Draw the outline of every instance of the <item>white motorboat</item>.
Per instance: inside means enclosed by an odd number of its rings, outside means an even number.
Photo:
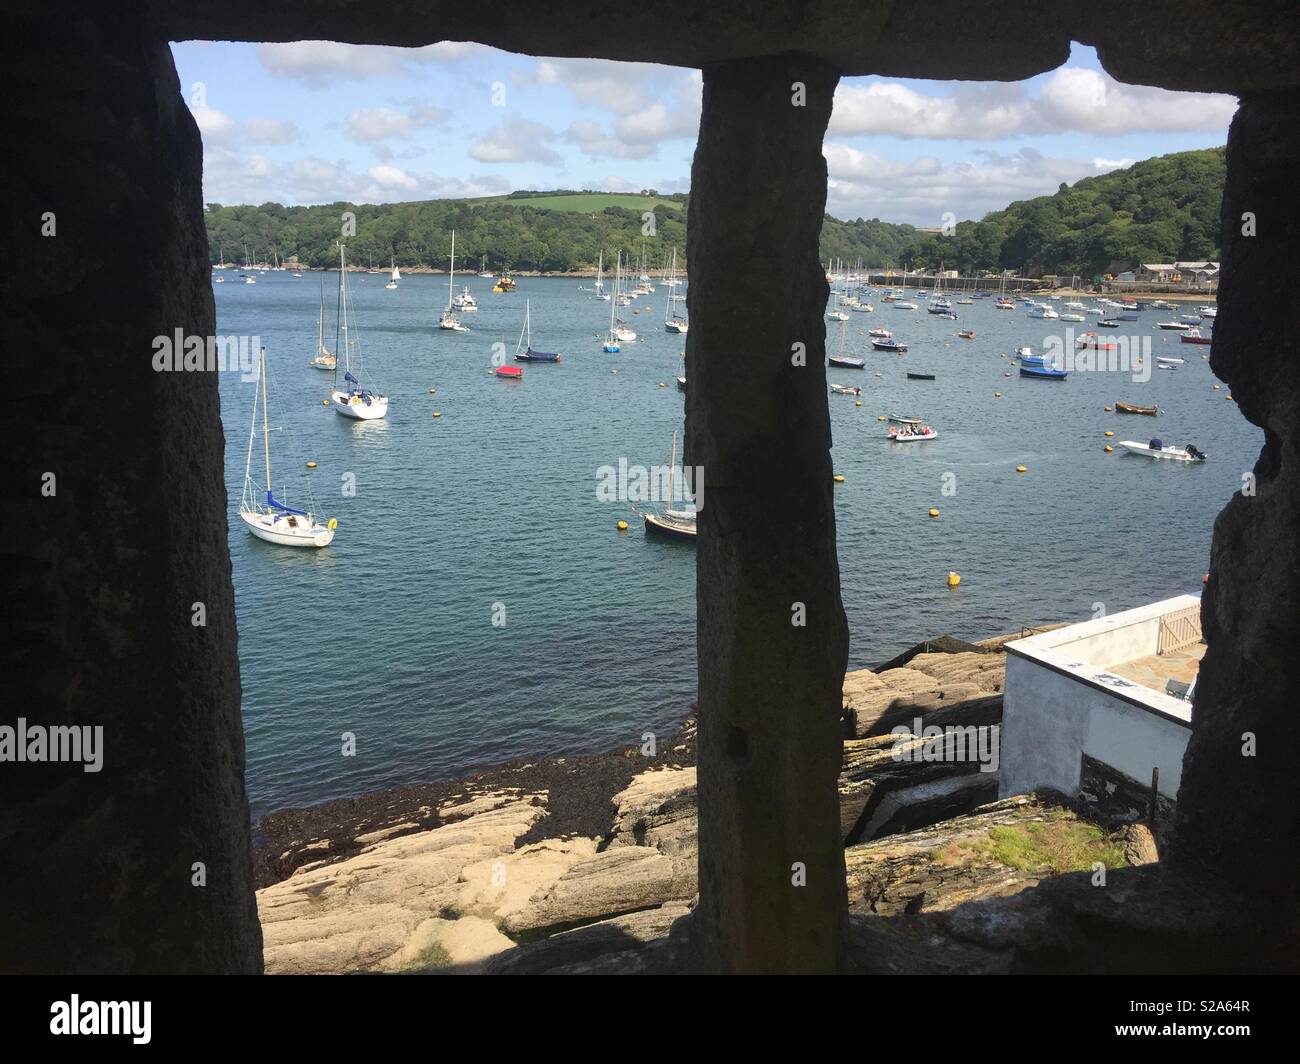
[[[1199,317],[1213,319],[1217,317],[1217,306],[1209,305],[1198,307]]]
[[[894,309],[916,311],[918,307],[917,303],[910,301],[895,301],[893,304]]]
[[[1054,320],[1059,318],[1060,316],[1056,310],[1047,304],[1035,304],[1029,310],[1027,316],[1032,319],[1045,319]]]
[[[250,533],[266,542],[293,547],[321,548],[328,546],[334,537],[337,524],[335,518],[323,523],[310,511],[293,508],[275,498],[272,479],[267,408],[268,377],[265,348],[261,348],[259,359],[259,372],[252,419],[240,516]],[[260,404],[261,411],[265,478],[265,485],[254,485],[251,472],[251,464]]]
[[[1152,439],[1147,443],[1125,440],[1118,444],[1130,453],[1147,456],[1154,459],[1169,460],[1187,463],[1203,463],[1209,457],[1190,443],[1185,448],[1173,447],[1165,447],[1161,439]]]
[[[1156,356],[1156,361],[1158,364],[1181,365],[1185,363],[1184,358],[1169,356]]]
[[[455,310],[464,313],[470,313],[477,312],[479,308],[476,299],[469,291],[467,286],[462,286],[462,292],[456,295],[452,302]]]
[[[843,322],[847,322],[849,319],[849,315],[842,311],[834,310],[827,314],[827,319]]]
[[[1181,321],[1167,321],[1157,323],[1157,328],[1164,330],[1186,330],[1192,328],[1192,324]]]

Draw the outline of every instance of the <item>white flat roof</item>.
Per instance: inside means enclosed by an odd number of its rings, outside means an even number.
[[[1005,644],[1006,652],[1037,663],[1137,706],[1190,726],[1192,708],[1191,703],[1152,689],[1110,672],[1108,668],[1081,661],[1070,653],[1070,645],[1082,640],[1136,624],[1156,619],[1167,614],[1200,604],[1200,596],[1188,594],[1103,617],[1055,629]]]

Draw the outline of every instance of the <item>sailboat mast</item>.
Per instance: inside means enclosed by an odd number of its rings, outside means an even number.
[[[261,388],[262,396],[264,449],[268,502],[273,490],[271,479],[271,469],[269,453],[269,427],[267,417],[267,374],[265,348],[263,347],[260,352],[262,384]]]
[[[668,497],[666,501],[666,509],[671,506],[673,499],[673,479],[675,463],[676,435],[675,430],[672,437],[672,446],[668,476]]]
[[[342,339],[342,349],[344,356],[344,364],[345,372],[350,370],[349,351],[347,332],[346,299],[346,281],[345,246],[340,242],[338,246],[340,251],[340,276],[338,302],[338,307],[336,313],[336,357],[340,347],[340,335]]]
[[[453,302],[454,265],[455,232],[453,229],[451,239],[450,269],[449,274],[449,293],[448,310],[451,310]]]

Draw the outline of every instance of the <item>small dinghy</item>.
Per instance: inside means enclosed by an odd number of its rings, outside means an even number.
[[[909,349],[906,344],[892,339],[885,339],[873,338],[871,342],[873,347],[878,350],[900,352],[905,352]]]
[[[1156,360],[1158,364],[1181,365],[1185,363],[1184,359],[1180,357],[1166,356],[1156,356]]]
[[[675,378],[678,388],[681,392],[685,393],[687,389],[687,381],[685,376]]]
[[[863,359],[851,356],[837,356],[828,357],[828,365],[840,368],[861,369],[865,369],[865,360]]]
[[[879,327],[868,330],[868,334],[871,338],[886,339],[884,340],[892,339],[893,335],[890,330]]]
[[[910,380],[935,380],[935,375],[931,374],[912,372],[907,372],[906,377]]]
[[[1120,328],[1120,322],[1116,320],[1103,318],[1096,323],[1099,328]]]
[[[1161,439],[1155,438],[1145,444],[1134,441],[1120,441],[1119,445],[1130,453],[1142,455],[1155,459],[1160,459],[1191,463],[1204,463],[1209,457],[1190,443],[1183,448],[1173,447],[1165,447]]]
[[[1022,364],[1019,368],[1020,376],[1030,378],[1049,380],[1059,380],[1063,381],[1068,378],[1066,371],[1044,365]]]
[[[1184,331],[1192,328],[1191,324],[1181,321],[1168,321],[1157,323],[1157,328],[1164,330],[1175,330]]]
[[[970,340],[974,340],[977,334],[973,331],[959,331],[955,334],[960,338]]]
[[[1158,413],[1158,406],[1143,406],[1116,401],[1114,405],[1116,412],[1128,414],[1137,414],[1151,416],[1156,416]]]
[[[830,384],[831,391],[836,394],[856,396],[860,396],[861,392],[861,387],[851,386],[835,383]]]

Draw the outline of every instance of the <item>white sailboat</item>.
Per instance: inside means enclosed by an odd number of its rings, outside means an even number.
[[[453,294],[454,278],[455,231],[453,229],[451,237],[451,244],[448,303],[438,322],[438,328],[446,330],[468,332],[468,328],[462,324],[453,312],[454,300]]]
[[[616,320],[615,313],[616,303],[610,299],[610,321],[609,328],[602,350],[607,353],[619,353],[621,350],[620,340],[615,327]],[[617,268],[616,270],[616,286],[617,284]]]
[[[391,271],[390,280],[385,284],[385,288],[389,290],[395,290],[398,286],[401,277],[399,269],[395,266],[395,260],[390,256]]]
[[[332,406],[337,414],[357,420],[376,420],[387,416],[388,396],[375,394],[362,386],[357,375],[362,372],[359,343],[354,337],[355,329],[351,321],[350,297],[347,288],[347,272],[344,246],[340,243],[340,272],[339,317],[336,335],[336,350],[342,345],[344,368],[344,384],[333,389],[331,393]]]
[[[603,272],[603,248],[598,255],[598,269],[595,287],[596,299],[603,301],[610,301],[610,295],[604,291]]]
[[[675,304],[684,301],[684,297],[679,296],[675,293],[676,265],[676,247],[674,246],[672,254],[672,263],[670,269],[669,295],[667,301],[665,327],[668,332],[672,333],[683,334],[687,333],[689,326],[685,317],[675,311]]]
[[[323,273],[320,282],[320,302],[318,318],[318,344],[316,356],[307,363],[312,367],[321,370],[334,371],[337,367],[337,356],[323,344],[324,307],[323,296]]]
[[[667,498],[664,502],[663,512],[659,514],[647,512],[642,515],[646,533],[693,541],[697,538],[697,514],[695,509],[674,509],[673,483],[675,471],[676,433],[674,432],[672,440],[672,448],[667,479]]]
[[[613,317],[613,306],[610,314],[612,318],[611,334],[618,343],[630,343],[637,340],[637,334],[624,321]],[[622,275],[621,270],[621,251],[616,262],[616,276],[614,305],[628,305],[631,301],[625,296],[621,294]]]
[[[334,537],[338,522],[332,518],[323,524],[310,510],[301,510],[290,507],[275,498],[272,479],[267,410],[267,395],[268,381],[265,347],[260,350],[259,374],[255,396],[240,516],[251,534],[270,543],[294,547],[322,548],[329,545]],[[265,485],[255,486],[251,472],[251,463],[257,425],[259,398],[261,410],[265,476]]]

